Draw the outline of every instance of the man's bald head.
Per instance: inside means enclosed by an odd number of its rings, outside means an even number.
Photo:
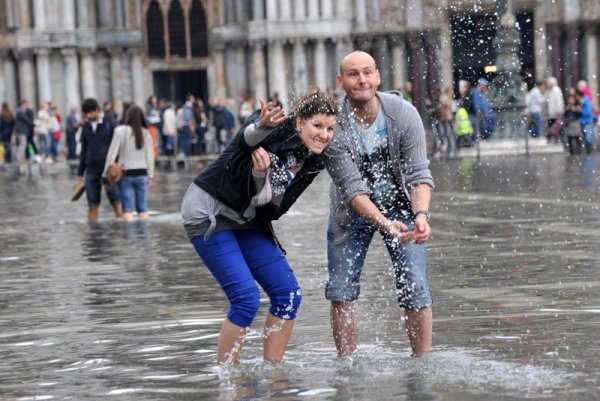
[[[369,64],[373,65],[371,66],[376,69],[376,63],[373,57],[369,54],[363,51],[357,50],[350,53],[343,58],[340,64],[340,75],[343,76],[345,71],[346,71],[353,66],[358,63],[362,65]]]

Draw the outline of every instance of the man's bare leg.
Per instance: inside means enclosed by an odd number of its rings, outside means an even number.
[[[356,301],[332,301],[330,313],[331,325],[333,332],[334,341],[338,352],[338,357],[343,357],[348,356],[354,353],[357,347],[358,332],[357,311]]]
[[[115,217],[119,218],[123,217],[123,213],[122,204],[119,200],[118,202],[111,203],[115,214]]]
[[[88,221],[96,221],[98,218],[99,210],[99,206],[97,205],[90,205],[88,209],[88,213],[87,215]]]
[[[281,362],[283,358],[294,324],[294,320],[289,320],[281,319],[268,312],[264,328],[263,355],[265,361],[274,362]]]
[[[227,319],[224,320],[218,340],[217,357],[217,364],[223,364],[228,362],[233,363],[238,363],[244,339],[246,333],[246,329],[236,325]]]
[[[430,306],[425,308],[417,309],[405,309],[406,323],[406,329],[414,356],[420,356],[431,352],[432,344],[432,310]]]

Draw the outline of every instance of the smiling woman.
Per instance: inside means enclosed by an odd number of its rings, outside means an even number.
[[[197,253],[224,290],[231,306],[220,332],[217,355],[217,363],[238,362],[246,330],[252,323],[259,309],[259,292],[256,283],[260,284],[268,295],[271,303],[264,327],[264,360],[277,362],[282,361],[302,294],[294,274],[274,233],[271,222],[286,213],[324,167],[323,151],[332,139],[338,108],[335,100],[319,90],[312,90],[301,96],[296,103],[293,115],[287,116],[282,108],[260,100],[261,109],[251,115],[217,160],[198,175],[190,186],[183,200],[182,213],[185,229]]]

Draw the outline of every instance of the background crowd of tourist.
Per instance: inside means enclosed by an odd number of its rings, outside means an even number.
[[[548,142],[559,142],[564,144],[565,150],[572,154],[580,153],[584,150],[591,154],[595,149],[598,133],[598,108],[594,105],[592,91],[584,80],[579,81],[576,87],[569,88],[565,97],[554,76],[531,84],[530,89],[524,82],[525,100],[524,116],[527,135],[533,138],[546,138]],[[479,78],[474,86],[469,81],[461,80],[458,84],[458,95],[454,98],[452,89],[448,87],[443,90],[435,89],[433,97],[425,99],[425,112],[422,117],[427,118],[431,133],[433,158],[438,158],[443,156],[451,158],[458,156],[460,148],[473,146],[478,140],[487,140],[494,137],[497,117],[490,94],[491,83],[485,78]],[[406,99],[411,100],[411,96],[404,91]]]

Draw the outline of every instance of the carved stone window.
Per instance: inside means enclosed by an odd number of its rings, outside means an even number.
[[[191,41],[192,57],[208,57],[207,32],[207,22],[205,10],[200,0],[194,0],[192,3],[192,7],[190,11],[190,33]]]
[[[157,0],[152,0],[149,5],[149,6],[146,18],[146,29],[148,41],[148,54],[150,58],[165,58],[164,26],[162,10]]]
[[[185,25],[183,10],[179,0],[172,0],[169,9],[169,41],[171,57],[179,57],[186,58],[186,48]]]

